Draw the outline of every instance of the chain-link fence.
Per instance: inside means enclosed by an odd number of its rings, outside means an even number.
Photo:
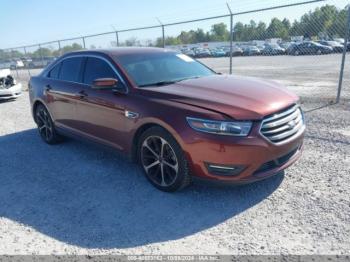
[[[122,46],[154,46],[174,49],[196,58],[219,72],[270,79],[280,82],[301,96],[302,103],[313,108],[337,101],[340,97],[344,102],[350,100],[350,88],[349,63],[346,59],[346,52],[350,51],[349,36],[349,11],[348,6],[339,6],[337,0],[314,0],[303,2],[297,2],[293,0],[281,0],[277,6],[264,6],[261,2],[248,11],[241,7],[225,6],[226,14],[205,18],[194,19],[186,21],[165,23],[158,19],[158,25],[121,30],[117,28],[110,32],[55,41],[34,45],[0,50],[0,67],[10,67],[17,78],[22,81],[28,81],[29,77],[39,73],[41,69],[63,54],[74,50],[117,47]],[[285,14],[299,14],[302,9],[302,14],[294,20],[286,18]]]

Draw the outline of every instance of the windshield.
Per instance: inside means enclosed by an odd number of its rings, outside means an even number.
[[[176,82],[187,79],[196,78],[216,74],[214,72],[200,63],[183,54],[171,52],[160,52],[158,53],[132,54],[120,55],[116,57],[120,65],[126,70],[129,75],[139,87],[170,84]]]

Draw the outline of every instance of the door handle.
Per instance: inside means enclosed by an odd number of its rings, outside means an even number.
[[[52,88],[48,83],[45,87],[45,91],[47,92],[51,91]]]
[[[83,99],[87,96],[89,95],[83,90],[82,90],[78,92],[78,97],[81,99]]]

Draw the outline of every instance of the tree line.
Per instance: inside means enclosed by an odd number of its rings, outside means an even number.
[[[239,22],[235,23],[233,27],[233,40],[241,42],[255,40],[263,40],[271,38],[280,38],[288,41],[294,36],[302,36],[306,38],[315,38],[330,39],[339,37],[344,39],[346,28],[347,12],[347,8],[339,9],[333,5],[325,5],[303,15],[299,20],[294,20],[292,23],[289,19],[285,18],[281,20],[277,18],[272,18],[269,24],[261,21],[257,22],[253,20],[246,24]],[[220,23],[212,25],[211,30],[206,32],[202,29],[183,31],[176,37],[166,37],[165,42],[166,45],[171,45],[190,44],[202,42],[219,41],[229,41],[230,37],[230,33],[228,27],[225,23]],[[162,39],[158,38],[156,43],[157,47],[162,45]]]
[[[326,5],[317,8],[305,14],[298,20],[290,21],[286,18],[281,20],[277,18],[272,18],[269,24],[261,21],[257,22],[253,20],[246,24],[239,22],[235,23],[233,29],[233,41],[242,42],[254,40],[263,40],[271,38],[280,38],[288,41],[294,36],[303,36],[306,38],[330,39],[335,38],[344,38],[346,29],[347,11],[347,7],[340,9],[333,5]],[[178,36],[167,36],[165,39],[165,45],[172,45],[191,44],[203,42],[225,41],[229,41],[230,37],[230,33],[227,24],[223,23],[217,23],[212,25],[210,31],[205,31],[199,28],[195,30],[183,31]],[[79,43],[74,43],[70,45],[63,46],[61,50],[55,50],[51,47],[42,47],[32,52],[27,53],[26,56],[36,58],[51,56],[57,56],[70,51],[80,50],[84,48]],[[24,57],[24,53],[18,50],[14,50],[11,52],[6,52],[0,49],[0,59],[10,59],[13,57]],[[136,37],[132,37],[119,44],[122,46],[135,46],[142,44]],[[155,41],[149,40],[145,41],[147,46],[156,46],[161,47],[164,40],[160,37]],[[111,46],[116,46],[116,42],[111,42]],[[89,47],[93,49],[97,47],[93,45]]]

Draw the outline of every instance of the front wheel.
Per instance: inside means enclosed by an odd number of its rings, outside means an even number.
[[[138,150],[139,154],[139,161],[148,180],[157,188],[163,191],[172,192],[183,189],[190,184],[191,178],[187,160],[180,146],[174,138],[164,129],[160,127],[152,127],[144,132],[141,136],[139,140]]]
[[[53,122],[48,111],[44,105],[40,104],[36,107],[35,114],[35,121],[37,124],[38,130],[40,135],[44,142],[48,144],[55,144],[59,143],[62,139],[61,138],[57,133],[54,126]]]

